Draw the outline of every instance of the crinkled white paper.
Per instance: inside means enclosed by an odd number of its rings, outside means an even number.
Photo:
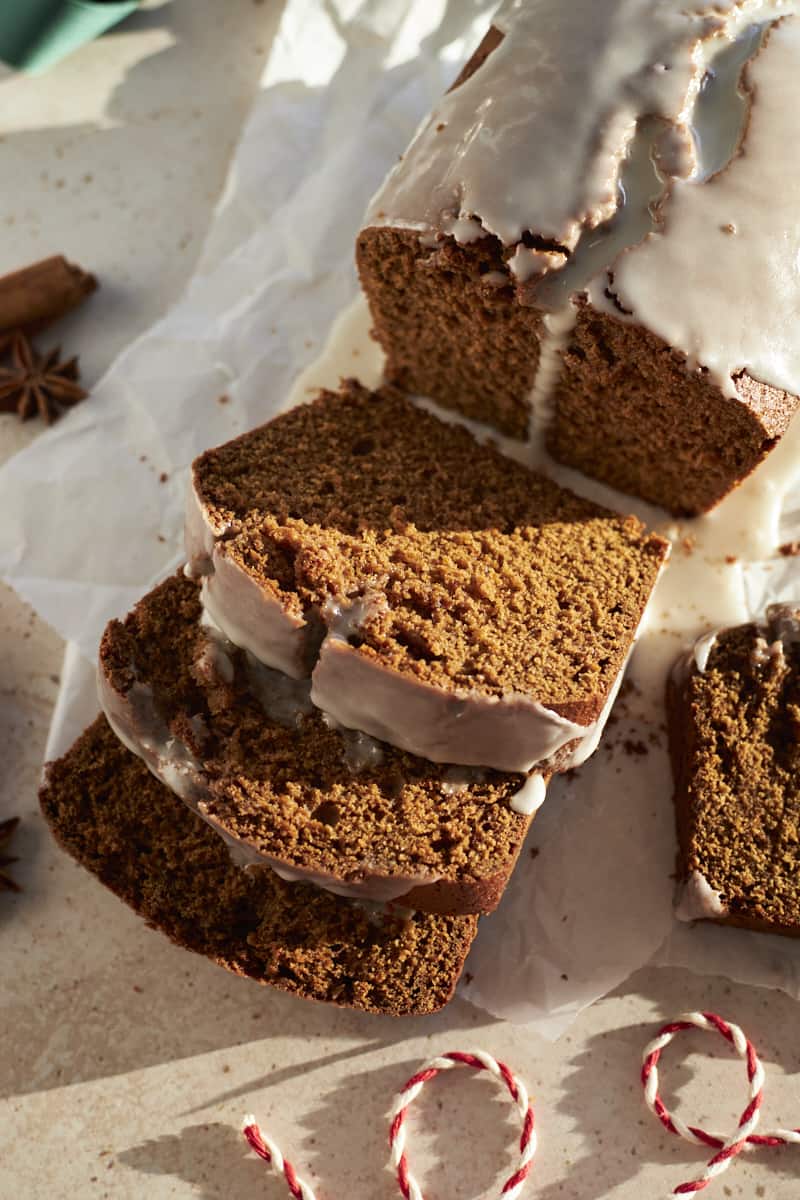
[[[356,296],[352,243],[370,194],[487,27],[493,4],[394,0],[289,0],[256,103],[247,122],[200,266],[179,305],[121,356],[87,401],[0,470],[0,567],[5,578],[70,642],[47,752],[60,754],[96,711],[92,662],[105,621],[121,614],[181,560],[183,499],[188,465],[196,454],[270,417],[311,382],[335,385],[342,369],[374,382],[380,365],[362,306],[351,307],[328,354],[297,383],[298,376],[320,355],[331,324]],[[798,435],[773,455],[775,465],[763,470],[715,515],[672,532],[698,539],[693,559],[682,560],[680,547],[659,591],[631,673],[641,689],[618,704],[615,723],[596,756],[571,779],[554,780],[501,907],[482,927],[465,976],[464,994],[490,1011],[555,1037],[579,1011],[661,950],[660,959],[800,992],[800,945],[720,928],[675,928],[671,912],[674,835],[660,690],[664,669],[680,648],[684,634],[755,613],[768,595],[790,595],[798,574],[795,565],[747,565],[774,543],[778,508],[792,479]],[[557,470],[556,475],[657,522],[664,516]],[[691,586],[705,601],[692,607],[682,594]]]

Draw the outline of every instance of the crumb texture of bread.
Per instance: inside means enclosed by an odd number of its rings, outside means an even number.
[[[682,516],[707,512],[757,467],[787,429],[798,402],[797,397],[759,382],[742,372],[735,380],[739,399],[727,397],[700,369],[690,373],[684,356],[644,327],[598,311],[582,300],[574,333],[564,356],[564,369],[554,397],[555,414],[545,441],[553,457],[623,492],[633,494]]]
[[[371,1012],[398,1015],[431,1013],[449,1001],[478,924],[475,917],[442,917],[416,913],[406,918],[375,914],[309,886],[284,883],[268,869],[246,871],[232,865],[222,840],[150,774],[142,763],[120,744],[102,716],[95,721],[63,758],[49,765],[40,797],[43,813],[61,846],[154,927],[183,947],[202,954],[235,973],[299,996]]]
[[[284,608],[309,620],[326,612],[326,603],[367,603],[352,643],[362,655],[423,684],[499,699],[514,693],[535,699],[571,721],[587,725],[596,718],[619,673],[668,548],[634,518],[619,516],[580,498],[477,441],[466,430],[438,421],[389,389],[373,395],[352,382],[339,394],[329,393],[198,459],[194,468],[194,491],[214,526],[227,530],[219,550],[280,600]]]
[[[227,684],[198,673],[198,662],[209,642],[202,626],[199,586],[179,572],[148,594],[125,620],[110,623],[101,644],[100,663],[103,674],[124,698],[135,685],[147,689],[165,730],[193,753],[207,782],[201,810],[230,837],[292,870],[326,874],[343,883],[369,883],[370,879],[399,880],[403,904],[441,913],[488,912],[497,905],[524,839],[531,818],[515,811],[510,804],[524,782],[523,777],[491,771],[459,774],[386,745],[369,742],[363,762],[353,760],[359,745],[348,732],[333,728],[310,703],[277,719],[266,711],[258,695],[264,672],[255,672],[244,655],[229,645],[235,674]]]
[[[360,232],[355,253],[361,281],[370,303],[374,335],[386,353],[385,379],[408,392],[421,394],[470,418],[493,426],[509,437],[526,439],[530,420],[529,398],[539,363],[543,313],[518,302],[500,241],[492,236],[464,246],[449,237],[434,248],[421,245],[418,234],[407,230],[373,227]]]
[[[663,507],[677,515],[696,515],[710,510],[757,467],[787,429],[799,398],[740,372],[735,381],[739,399],[727,397],[701,370],[688,371],[685,356],[645,327],[598,310],[579,297],[577,324],[560,355],[563,367],[552,398],[552,418],[546,430],[546,448],[555,459],[619,490]],[[531,421],[531,395],[539,364],[545,309],[521,303],[504,268],[507,255],[494,237],[463,246],[447,237],[434,249],[421,245],[418,236],[409,230],[375,227],[360,232],[356,252],[362,285],[370,303],[375,335],[386,353],[386,380],[490,426],[509,436],[526,439]]]
[[[800,937],[800,661],[800,641],[780,636],[772,614],[766,626],[748,624],[719,632],[701,672],[695,663],[677,667],[668,685],[668,710],[679,850],[679,877],[684,881],[697,871],[712,892],[720,894],[724,923]]]

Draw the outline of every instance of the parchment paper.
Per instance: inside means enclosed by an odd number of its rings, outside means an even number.
[[[47,755],[60,754],[96,712],[93,663],[102,628],[181,561],[183,500],[188,465],[196,454],[265,420],[316,383],[335,385],[342,372],[377,381],[381,365],[357,291],[351,248],[366,202],[422,117],[450,82],[488,24],[494,4],[394,0],[289,0],[255,106],[246,124],[200,265],[183,298],[166,317],[122,354],[90,398],[0,470],[0,571],[22,596],[69,641]],[[778,511],[793,480],[800,430],[774,455],[774,465],[722,506],[728,516],[673,526],[658,511],[619,497],[559,468],[552,473],[586,492],[641,516],[675,536],[677,549],[631,668],[634,689],[622,696],[603,746],[573,778],[554,781],[501,907],[483,923],[463,984],[466,996],[491,1012],[557,1037],[580,1010],[659,952],[659,959],[800,993],[800,945],[729,930],[674,928],[671,907],[674,836],[660,688],[665,666],[688,635],[757,610],[766,594],[791,594],[797,570],[750,564],[776,542]],[[690,580],[709,602],[689,610],[681,594]],[[686,536],[697,541],[691,557],[680,546]],[[321,358],[331,324],[343,313]]]

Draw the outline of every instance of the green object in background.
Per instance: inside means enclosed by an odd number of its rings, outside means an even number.
[[[43,71],[74,50],[98,36],[138,8],[140,0],[0,0],[0,61],[33,74]]]

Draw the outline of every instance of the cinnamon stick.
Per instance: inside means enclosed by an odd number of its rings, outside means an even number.
[[[20,330],[29,334],[36,332],[57,320],[76,307],[97,288],[97,279],[59,255],[45,259],[0,278],[0,333],[12,330]]]

